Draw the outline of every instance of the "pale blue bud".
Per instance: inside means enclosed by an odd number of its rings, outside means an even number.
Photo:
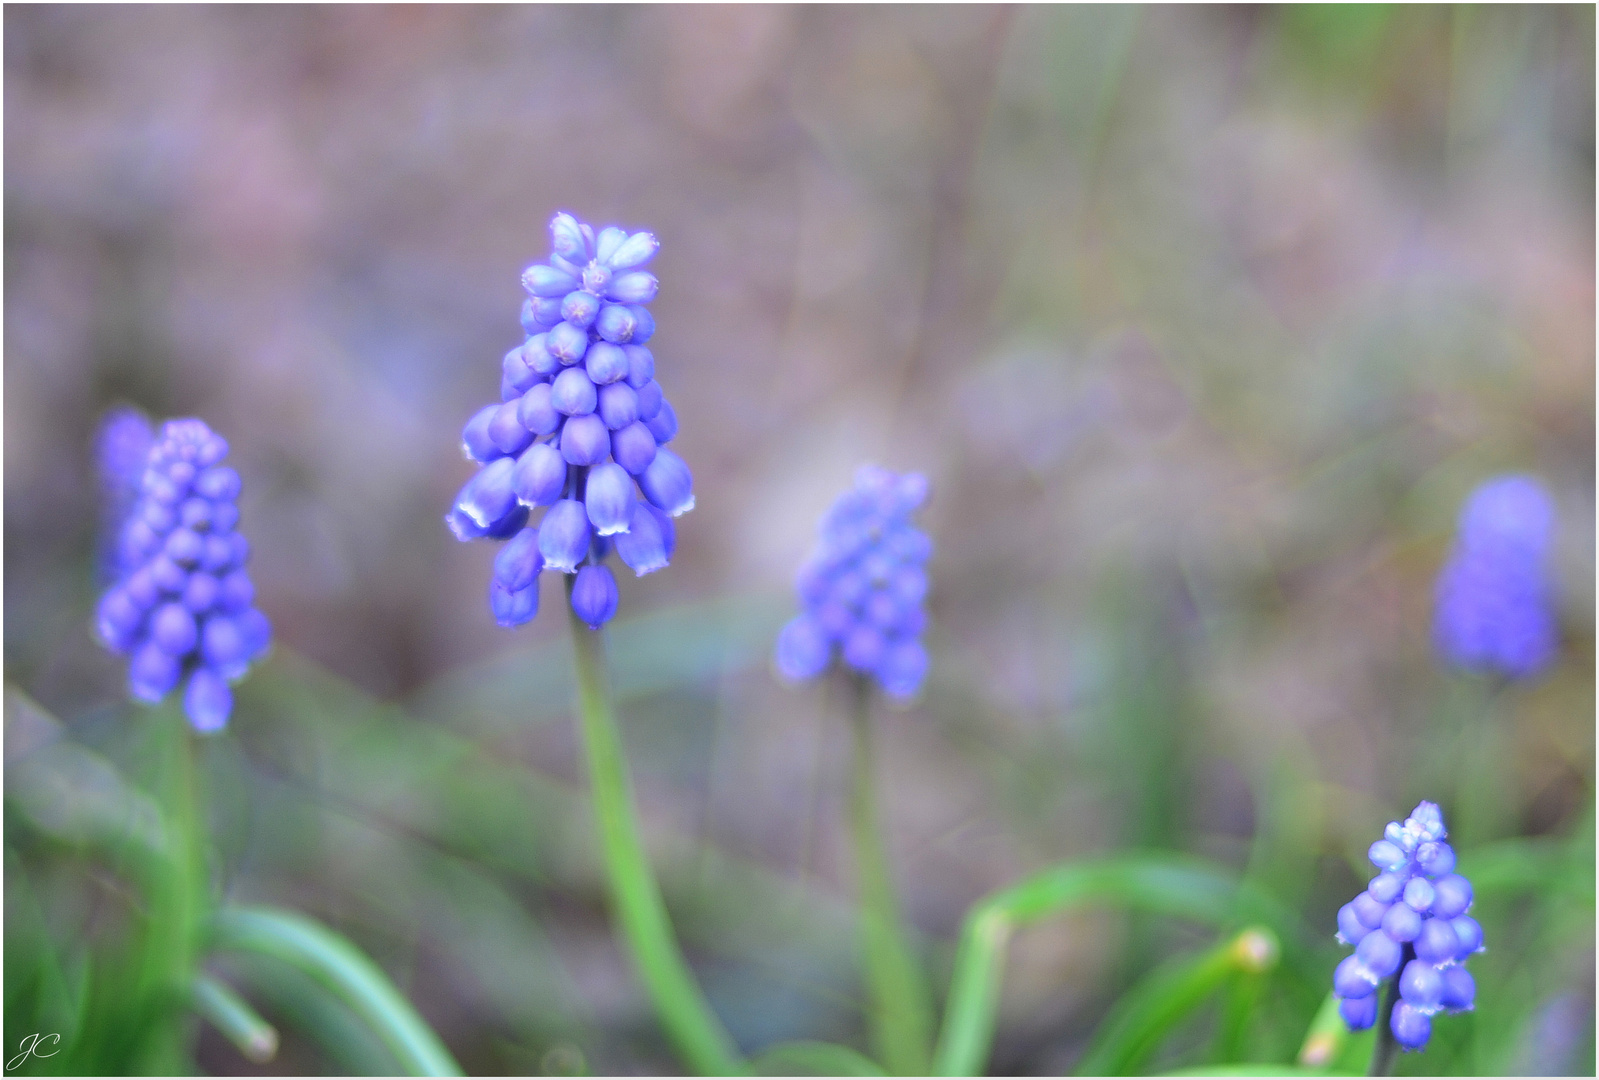
[[[608,536],[625,531],[629,526],[635,501],[633,480],[625,470],[617,464],[608,462],[595,467],[589,472],[585,485],[584,501],[590,521],[599,535]]]
[[[565,499],[555,503],[546,513],[538,529],[538,544],[546,569],[567,573],[575,573],[578,564],[587,556],[592,530],[583,503],[573,499]]]

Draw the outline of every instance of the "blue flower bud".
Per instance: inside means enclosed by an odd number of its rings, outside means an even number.
[[[1479,923],[1469,916],[1455,916],[1447,921],[1460,942],[1454,959],[1463,961],[1476,952],[1481,951],[1483,940],[1483,930]]]
[[[654,458],[639,477],[639,485],[650,502],[675,517],[693,509],[695,501],[692,491],[692,477],[687,465],[672,451],[663,448],[658,450]]]
[[[918,693],[929,666],[929,660],[925,649],[919,641],[912,639],[897,642],[890,645],[878,670],[879,680],[885,692],[891,697],[899,699],[910,699]]]
[[[203,531],[211,527],[213,508],[209,501],[201,497],[190,497],[179,505],[177,517],[183,527],[190,530]]]
[[[590,414],[570,417],[563,426],[560,439],[561,453],[568,463],[579,466],[600,464],[610,451],[610,433],[600,417]]]
[[[1430,1037],[1431,1029],[1430,1017],[1402,1000],[1394,1008],[1391,1018],[1391,1029],[1397,1042],[1407,1049],[1418,1049],[1426,1044]]]
[[[774,656],[776,669],[783,678],[796,682],[808,680],[822,673],[831,661],[831,643],[827,632],[809,616],[801,614],[786,624],[778,636]]]
[[[1394,903],[1385,914],[1381,926],[1384,932],[1401,943],[1414,941],[1420,932],[1423,918],[1419,912],[1407,903]]]
[[[639,419],[647,422],[657,416],[665,399],[658,384],[652,380],[637,388]]]
[[[519,395],[539,380],[539,376],[529,365],[526,359],[526,346],[522,345],[509,350],[502,359],[502,379],[513,387]]]
[[[246,635],[239,620],[225,615],[219,615],[206,620],[202,633],[201,654],[205,664],[227,678],[236,678],[243,675],[253,654],[252,644]]]
[[[1399,980],[1400,993],[1404,1000],[1414,1008],[1429,1015],[1438,1010],[1443,988],[1443,982],[1438,968],[1416,958],[1405,965]]]
[[[210,528],[219,532],[225,532],[232,529],[237,523],[239,516],[239,512],[236,504],[230,501],[211,504],[210,517]]]
[[[456,501],[456,508],[481,529],[488,530],[515,507],[516,497],[511,486],[515,460],[505,456],[486,465],[464,485]]]
[[[575,263],[586,263],[593,255],[582,226],[570,213],[560,212],[553,217],[549,226],[552,240],[552,248],[555,254]]]
[[[193,650],[198,640],[198,627],[192,614],[180,603],[167,603],[156,609],[151,618],[150,640],[174,657],[181,657]]]
[[[653,380],[654,372],[653,354],[642,345],[630,344],[621,346],[628,360],[627,384],[635,390]]]
[[[1370,928],[1375,928],[1380,925],[1382,920],[1386,914],[1389,906],[1378,901],[1369,892],[1363,892],[1355,897],[1351,903],[1360,921]]]
[[[585,483],[584,501],[589,518],[599,536],[608,536],[626,531],[632,518],[635,501],[633,480],[625,470],[612,462],[595,466],[589,473]]]
[[[203,539],[194,531],[186,527],[180,527],[172,531],[168,536],[164,546],[165,554],[176,564],[187,567],[197,563],[203,551]]]
[[[126,577],[122,584],[121,589],[140,610],[147,611],[159,601],[162,595],[162,590],[155,582],[149,567],[142,567]]]
[[[180,661],[151,640],[134,651],[129,667],[129,690],[134,697],[147,703],[156,704],[175,687],[181,673]]]
[[[507,628],[512,628],[526,623],[536,616],[538,607],[538,586],[536,576],[534,582],[517,591],[511,591],[497,578],[491,578],[489,596],[491,611],[498,625]]]
[[[520,400],[503,403],[497,410],[490,422],[488,430],[490,439],[503,454],[512,455],[520,453],[533,439],[533,435],[520,421],[518,414]]]
[[[615,431],[625,427],[637,421],[637,395],[633,388],[621,381],[600,387],[598,395],[598,412],[608,428]]]
[[[1402,955],[1402,946],[1382,930],[1375,930],[1362,939],[1356,949],[1356,956],[1364,963],[1366,967],[1380,978],[1386,978],[1398,969]]]
[[[543,568],[543,557],[538,547],[538,528],[523,528],[500,551],[495,560],[493,577],[509,592],[514,593],[526,588],[535,582]]]
[[[592,325],[598,314],[600,304],[599,299],[590,292],[580,289],[569,293],[562,299],[561,312],[562,318],[570,324],[586,330]]]
[[[1432,877],[1439,877],[1451,872],[1455,865],[1455,854],[1449,845],[1440,841],[1430,841],[1419,845],[1417,852],[1417,862],[1423,872]]]
[[[551,391],[551,403],[558,412],[567,415],[583,415],[593,412],[597,402],[597,389],[583,369],[572,367],[561,372],[554,380]]]
[[[842,654],[844,661],[850,666],[863,673],[876,673],[886,653],[886,643],[881,633],[874,628],[863,624],[857,624],[849,634],[844,638]]]
[[[221,675],[207,667],[203,666],[197,669],[190,678],[184,700],[186,713],[196,731],[203,733],[213,733],[221,730],[226,726],[233,704],[232,693],[226,681]]]
[[[652,338],[655,328],[655,323],[649,310],[640,304],[629,305],[628,309],[634,320],[634,327],[631,338],[632,343],[642,345]]]
[[[1368,995],[1360,998],[1345,999],[1340,1002],[1339,1009],[1340,1015],[1351,1031],[1367,1030],[1375,1024],[1378,1005],[1376,995]]]
[[[546,568],[564,573],[575,573],[578,565],[587,555],[591,537],[591,527],[583,503],[573,499],[564,499],[555,503],[546,513],[538,529],[538,544]]]
[[[1342,944],[1353,946],[1371,930],[1358,919],[1353,903],[1343,905],[1339,910],[1337,917],[1338,932],[1337,937]]]
[[[1452,965],[1441,970],[1442,986],[1439,1000],[1442,1007],[1453,1012],[1470,1010],[1474,1007],[1475,989],[1474,979],[1464,967],[1457,965]]]
[[[1429,918],[1424,921],[1420,933],[1413,944],[1417,958],[1431,964],[1438,964],[1454,959],[1459,950],[1460,941],[1449,921],[1441,918]]]
[[[531,335],[538,333],[543,324],[538,322],[536,300],[530,297],[522,302],[520,319],[521,325],[526,334]]]
[[[585,366],[590,379],[597,384],[615,383],[626,375],[628,370],[628,359],[622,347],[602,340],[591,345],[585,359]]]
[[[1439,918],[1450,919],[1467,911],[1471,904],[1473,895],[1471,883],[1459,874],[1451,873],[1433,882],[1434,896],[1432,905],[1433,914]]]
[[[1357,956],[1351,955],[1343,959],[1335,970],[1333,981],[1334,991],[1338,996],[1346,999],[1357,1000],[1371,995],[1380,981],[1363,963]]]
[[[146,563],[151,579],[165,594],[179,595],[187,582],[187,572],[165,554],[160,554]]]
[[[221,580],[217,606],[224,612],[240,612],[250,607],[256,597],[253,584],[247,574],[241,569],[231,573]]]
[[[216,577],[201,570],[191,574],[182,594],[181,601],[184,607],[193,615],[204,615],[216,602],[220,593],[220,583]]]
[[[522,276],[522,285],[532,295],[539,298],[560,298],[579,286],[579,281],[572,275],[566,272],[544,264],[533,264],[526,269]]]
[[[593,328],[600,338],[614,344],[626,344],[633,341],[638,328],[639,322],[633,310],[625,305],[609,303],[602,306]]]
[[[534,319],[534,328],[546,332],[559,324],[563,321],[560,314],[560,298],[538,298],[533,301]]]
[[[678,425],[675,413],[669,403],[663,399],[655,416],[645,422],[647,427],[655,438],[657,445],[664,445],[674,438],[678,430]]]
[[[1427,912],[1432,906],[1435,896],[1435,890],[1432,884],[1420,877],[1416,877],[1409,880],[1406,884],[1403,894],[1406,904],[1420,912]]]
[[[654,275],[645,271],[636,271],[619,275],[612,279],[607,295],[609,299],[624,304],[639,304],[651,302],[656,296],[658,289],[658,281]]]
[[[492,524],[483,532],[486,538],[503,540],[513,536],[525,526],[528,518],[528,508],[518,502],[508,513]]]
[[[611,436],[611,454],[615,461],[631,474],[638,475],[644,472],[654,460],[657,452],[657,445],[652,434],[642,422],[634,422],[614,432]]]
[[[641,577],[668,565],[669,557],[660,517],[646,504],[635,500],[632,505],[628,529],[614,537],[616,551],[624,563],[634,570],[636,576]]]
[[[602,229],[599,233],[596,240],[595,259],[603,265],[612,266],[611,259],[622,247],[629,237],[626,231],[618,227],[613,226]]]
[[[1383,870],[1399,870],[1407,861],[1407,857],[1403,849],[1393,842],[1386,840],[1379,840],[1372,844],[1368,853],[1368,857],[1372,864]]]
[[[605,294],[614,275],[611,268],[603,265],[596,261],[590,261],[583,269],[580,275],[583,289],[597,298]]]
[[[604,260],[613,270],[625,270],[644,265],[652,259],[658,250],[659,243],[651,233],[641,231],[633,234],[615,248],[608,259]]]
[[[604,565],[585,565],[579,569],[571,592],[571,607],[575,614],[592,629],[597,629],[614,616],[618,603],[618,587],[612,571]]]
[[[553,398],[553,384],[541,383],[529,389],[520,399],[517,410],[517,417],[520,424],[535,435],[540,436],[553,434],[560,426],[564,417],[555,406]]]
[[[238,497],[241,487],[241,480],[236,470],[226,466],[215,466],[206,470],[197,476],[194,485],[195,492],[206,499],[231,502]]]
[[[655,520],[661,535],[666,557],[670,559],[675,553],[676,538],[675,525],[671,516],[646,502],[637,503]]]
[[[566,322],[560,322],[546,334],[546,349],[564,365],[570,366],[583,359],[589,344],[589,338],[585,331]]]
[[[251,659],[257,659],[269,650],[272,635],[270,623],[264,614],[257,609],[251,608],[238,617],[238,623],[245,638]]]
[[[553,504],[561,497],[567,480],[567,463],[559,451],[550,443],[537,443],[527,449],[517,461],[512,478],[512,489],[517,499],[531,506],[545,506]]]
[[[544,378],[552,378],[563,366],[562,361],[549,351],[547,334],[541,333],[529,338],[521,348],[528,365],[535,374]]]
[[[499,409],[499,405],[489,405],[480,410],[467,422],[462,432],[462,452],[469,459],[485,463],[503,455],[489,437],[488,429],[489,424]]]

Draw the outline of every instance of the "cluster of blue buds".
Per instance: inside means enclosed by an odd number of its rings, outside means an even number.
[[[186,677],[185,710],[196,731],[213,732],[225,727],[233,705],[230,687],[270,645],[271,629],[267,618],[253,605],[254,589],[245,567],[250,545],[237,530],[240,476],[223,463],[229,444],[199,419],[169,420],[146,450],[138,473],[137,496],[122,522],[113,561],[118,576],[98,604],[96,624],[100,638],[112,652],[130,657],[128,677],[132,696],[154,705]],[[110,418],[122,431],[102,430],[102,470],[109,493],[120,475],[133,475],[125,451],[139,444],[123,413]]]
[[[1473,1008],[1476,987],[1463,962],[1483,948],[1483,928],[1468,914],[1473,898],[1471,882],[1454,871],[1455,859],[1438,805],[1423,800],[1403,823],[1389,822],[1383,838],[1372,845],[1367,856],[1380,871],[1364,891],[1338,912],[1338,940],[1357,949],[1337,966],[1333,981],[1343,1019],[1352,1030],[1365,1030],[1377,1021],[1379,984],[1397,973],[1400,999],[1391,1012],[1390,1027],[1397,1042],[1407,1049],[1421,1049],[1431,1036],[1431,1016],[1442,1010],[1457,1012]]]
[[[797,590],[803,612],[783,627],[776,644],[775,664],[782,677],[795,681],[809,680],[829,668],[836,645],[847,667],[874,677],[889,696],[906,700],[917,694],[928,668],[927,652],[919,639],[927,621],[923,604],[929,586],[924,566],[932,551],[931,540],[911,523],[911,516],[927,497],[927,479],[916,472],[898,476],[880,467],[866,466],[857,471],[854,486],[836,501],[821,522],[819,545],[798,575]]]
[[[1557,637],[1546,564],[1554,527],[1554,507],[1544,488],[1530,476],[1507,476],[1490,480],[1476,489],[1462,509],[1455,546],[1437,581],[1434,638],[1439,653],[1452,664],[1472,671],[1523,679],[1535,675],[1550,663],[1556,652]]]
[[[563,212],[550,222],[553,252],[547,263],[528,266],[521,279],[530,296],[521,309],[526,341],[504,355],[500,403],[482,408],[463,430],[463,452],[482,466],[461,490],[445,520],[460,541],[484,538],[509,540],[496,559],[489,604],[498,624],[513,628],[537,614],[539,574],[546,569],[576,576],[571,592],[572,610],[594,629],[613,617],[619,600],[616,580],[604,561],[612,549],[639,577],[668,565],[675,543],[674,517],[693,509],[692,478],[686,463],[665,445],[677,434],[677,419],[654,377],[654,359],[646,345],[655,327],[645,304],[656,296],[657,278],[640,268],[654,256],[659,244],[652,234],[607,227],[599,232]],[[538,524],[529,524],[530,508],[549,507]]]

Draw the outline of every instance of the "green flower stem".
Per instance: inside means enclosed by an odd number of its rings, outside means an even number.
[[[853,758],[849,813],[859,883],[861,931],[865,979],[870,1002],[870,1030],[874,1052],[893,1075],[923,1075],[928,1071],[933,1024],[930,993],[905,933],[881,835],[874,792],[869,683],[863,677],[853,676]]]
[[[1235,975],[1259,975],[1273,969],[1281,952],[1274,933],[1262,927],[1251,927],[1199,956],[1183,958],[1155,972],[1117,1002],[1100,1027],[1077,1069],[1080,1075],[1134,1075],[1178,1021],[1187,1016]]]
[[[603,636],[572,616],[579,719],[588,761],[593,801],[614,913],[667,1036],[688,1066],[699,1075],[732,1075],[746,1072],[729,1034],[712,1011],[681,952],[641,841],[633,807],[627,763],[608,695]],[[567,576],[568,602],[574,578]]]
[[[940,1076],[968,1076],[983,1073],[993,1037],[1006,947],[1013,929],[1086,905],[1111,903],[1157,913],[1173,915],[1219,926],[1233,918],[1239,884],[1231,874],[1204,861],[1169,855],[1129,855],[1088,862],[1073,862],[1052,867],[986,897],[971,908],[963,925],[932,1072]]]
[[[217,912],[211,921],[211,944],[216,949],[246,951],[274,957],[310,975],[353,1010],[376,1033],[409,1076],[460,1076],[462,1071],[443,1044],[391,982],[381,969],[343,936],[298,913],[263,907],[229,907]]]
[[[254,1010],[252,1006],[222,982],[203,972],[196,976],[192,985],[192,994],[195,1011],[214,1025],[252,1062],[264,1063],[273,1059],[280,1044],[277,1030]]]
[[[1377,1016],[1377,1036],[1367,1076],[1386,1076],[1391,1075],[1393,1061],[1398,1045],[1392,1030],[1392,1014],[1399,1000],[1397,975],[1386,983]],[[1411,947],[1407,943],[1399,970],[1415,956]]]

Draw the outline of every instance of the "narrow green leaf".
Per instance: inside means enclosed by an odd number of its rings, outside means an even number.
[[[852,1048],[828,1042],[801,1040],[774,1045],[756,1057],[752,1063],[754,1074],[764,1076],[884,1076],[884,1071],[878,1064]]]

